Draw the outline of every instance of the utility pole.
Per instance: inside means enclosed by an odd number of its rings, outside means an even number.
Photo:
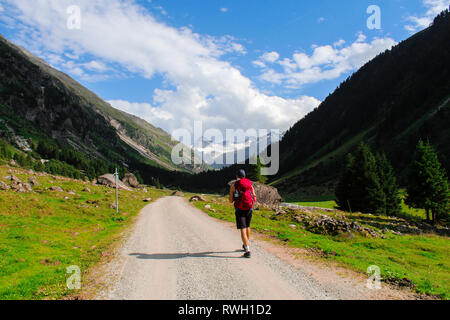
[[[115,178],[116,194],[116,212],[118,215],[119,211],[119,207],[118,192],[118,180],[119,176],[118,175],[118,171],[116,167],[115,171],[115,175],[114,173]]]

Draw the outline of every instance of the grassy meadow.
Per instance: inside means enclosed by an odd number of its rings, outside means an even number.
[[[136,215],[146,204],[142,199],[147,198],[156,199],[164,195],[163,191],[149,188],[148,192],[140,191],[120,191],[119,214],[110,207],[115,198],[114,189],[101,186],[92,186],[91,183],[48,175],[36,176],[40,186],[34,187],[31,193],[17,193],[10,190],[0,192],[0,299],[58,299],[77,294],[77,290],[69,290],[66,285],[67,278],[72,274],[66,274],[66,267],[73,265],[79,266],[83,277],[103,256],[109,255],[108,249],[121,237],[121,232],[130,225]],[[29,176],[24,170],[0,166],[0,180],[6,182],[3,177],[9,175],[8,171],[13,170],[15,175],[23,182],[28,182]],[[51,186],[63,188],[64,192],[48,191]],[[69,194],[71,190],[74,194]]]

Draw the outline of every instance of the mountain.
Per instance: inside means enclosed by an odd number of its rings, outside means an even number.
[[[198,154],[203,156],[203,158],[209,166],[216,170],[219,170],[230,166],[237,163],[243,163],[247,160],[252,158],[264,151],[265,148],[272,143],[272,139],[270,133],[259,137],[254,136],[246,137],[244,142],[238,143],[230,141],[224,141],[221,143],[217,143],[213,140],[210,140],[203,138],[196,143],[196,150]],[[238,153],[243,155],[244,161],[238,161]],[[232,159],[233,164],[227,163],[227,159]]]
[[[376,57],[346,80],[313,111],[287,131],[280,143],[280,173],[271,180],[271,184],[279,188],[281,194],[288,198],[295,199],[331,195],[343,165],[343,157],[354,149],[359,142],[364,141],[376,151],[384,151],[393,165],[401,183],[404,184],[406,172],[416,145],[419,139],[429,140],[436,148],[446,169],[450,172],[450,16],[447,9],[439,15],[431,26]]]
[[[53,68],[45,62],[24,49],[11,43],[0,35],[0,135],[7,137],[25,152],[36,151],[37,155],[44,156],[52,152],[38,152],[39,143],[42,149],[48,149],[47,144],[52,145],[50,149],[59,148],[71,150],[90,160],[96,159],[106,163],[119,165],[130,170],[152,171],[156,174],[159,170],[149,169],[151,167],[163,170],[195,173],[208,168],[204,165],[195,167],[186,165],[176,166],[171,162],[171,149],[178,142],[172,141],[169,134],[139,118],[116,109],[67,75]]]

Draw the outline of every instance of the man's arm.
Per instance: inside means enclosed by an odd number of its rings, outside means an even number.
[[[235,188],[234,183],[230,188],[229,198],[229,202],[232,203],[234,202],[234,196]]]
[[[256,194],[252,185],[252,191],[254,198],[254,199],[255,204],[257,201]]]

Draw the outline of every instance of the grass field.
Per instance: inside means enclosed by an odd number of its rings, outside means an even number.
[[[396,235],[388,232],[385,238],[374,238],[357,235],[353,238],[312,233],[302,228],[302,225],[291,221],[274,219],[272,211],[256,210],[254,214],[252,227],[257,231],[275,238],[293,247],[311,249],[312,256],[319,252],[321,258],[333,260],[354,270],[365,273],[369,266],[376,265],[380,267],[382,276],[385,281],[392,282],[400,281],[405,278],[412,281],[417,292],[431,295],[444,299],[450,299],[450,238],[436,235]],[[234,222],[234,210],[223,198],[216,201],[196,202],[195,206],[206,212],[212,217],[228,221]],[[382,226],[392,222],[389,218],[362,214],[353,214],[350,219],[369,226],[377,230],[376,225]],[[209,204],[217,212],[212,212],[204,208],[205,204]],[[296,225],[296,229],[291,228],[292,223]],[[330,203],[325,203],[324,206],[329,207]]]
[[[142,191],[120,191],[120,207],[119,216],[110,206],[114,201],[114,190],[106,187],[96,186],[79,181],[57,178],[48,175],[37,178],[40,186],[34,188],[33,192],[20,194],[10,191],[0,191],[0,299],[58,299],[68,295],[77,295],[76,291],[69,290],[66,285],[67,278],[72,274],[66,274],[66,267],[73,265],[79,266],[82,276],[106,254],[113,243],[120,238],[121,231],[128,227],[137,213],[145,206],[142,198],[156,199],[163,195],[163,191],[151,189],[146,193]],[[0,166],[0,180],[8,174],[7,166]],[[60,186],[65,192],[47,191],[50,186]],[[30,175],[13,173],[25,183]],[[69,189],[73,191],[75,195],[68,194]],[[87,187],[91,192],[81,191]]]
[[[316,207],[323,208],[333,209],[337,207],[335,200],[333,200],[334,196],[325,196],[312,199],[306,199],[299,201],[293,201],[289,203],[296,204],[302,206]],[[401,208],[402,214],[401,212],[400,216],[410,219],[426,219],[426,215],[425,210],[419,209],[409,208],[402,200]],[[406,195],[406,191],[402,189],[400,192],[402,199],[404,199]]]

